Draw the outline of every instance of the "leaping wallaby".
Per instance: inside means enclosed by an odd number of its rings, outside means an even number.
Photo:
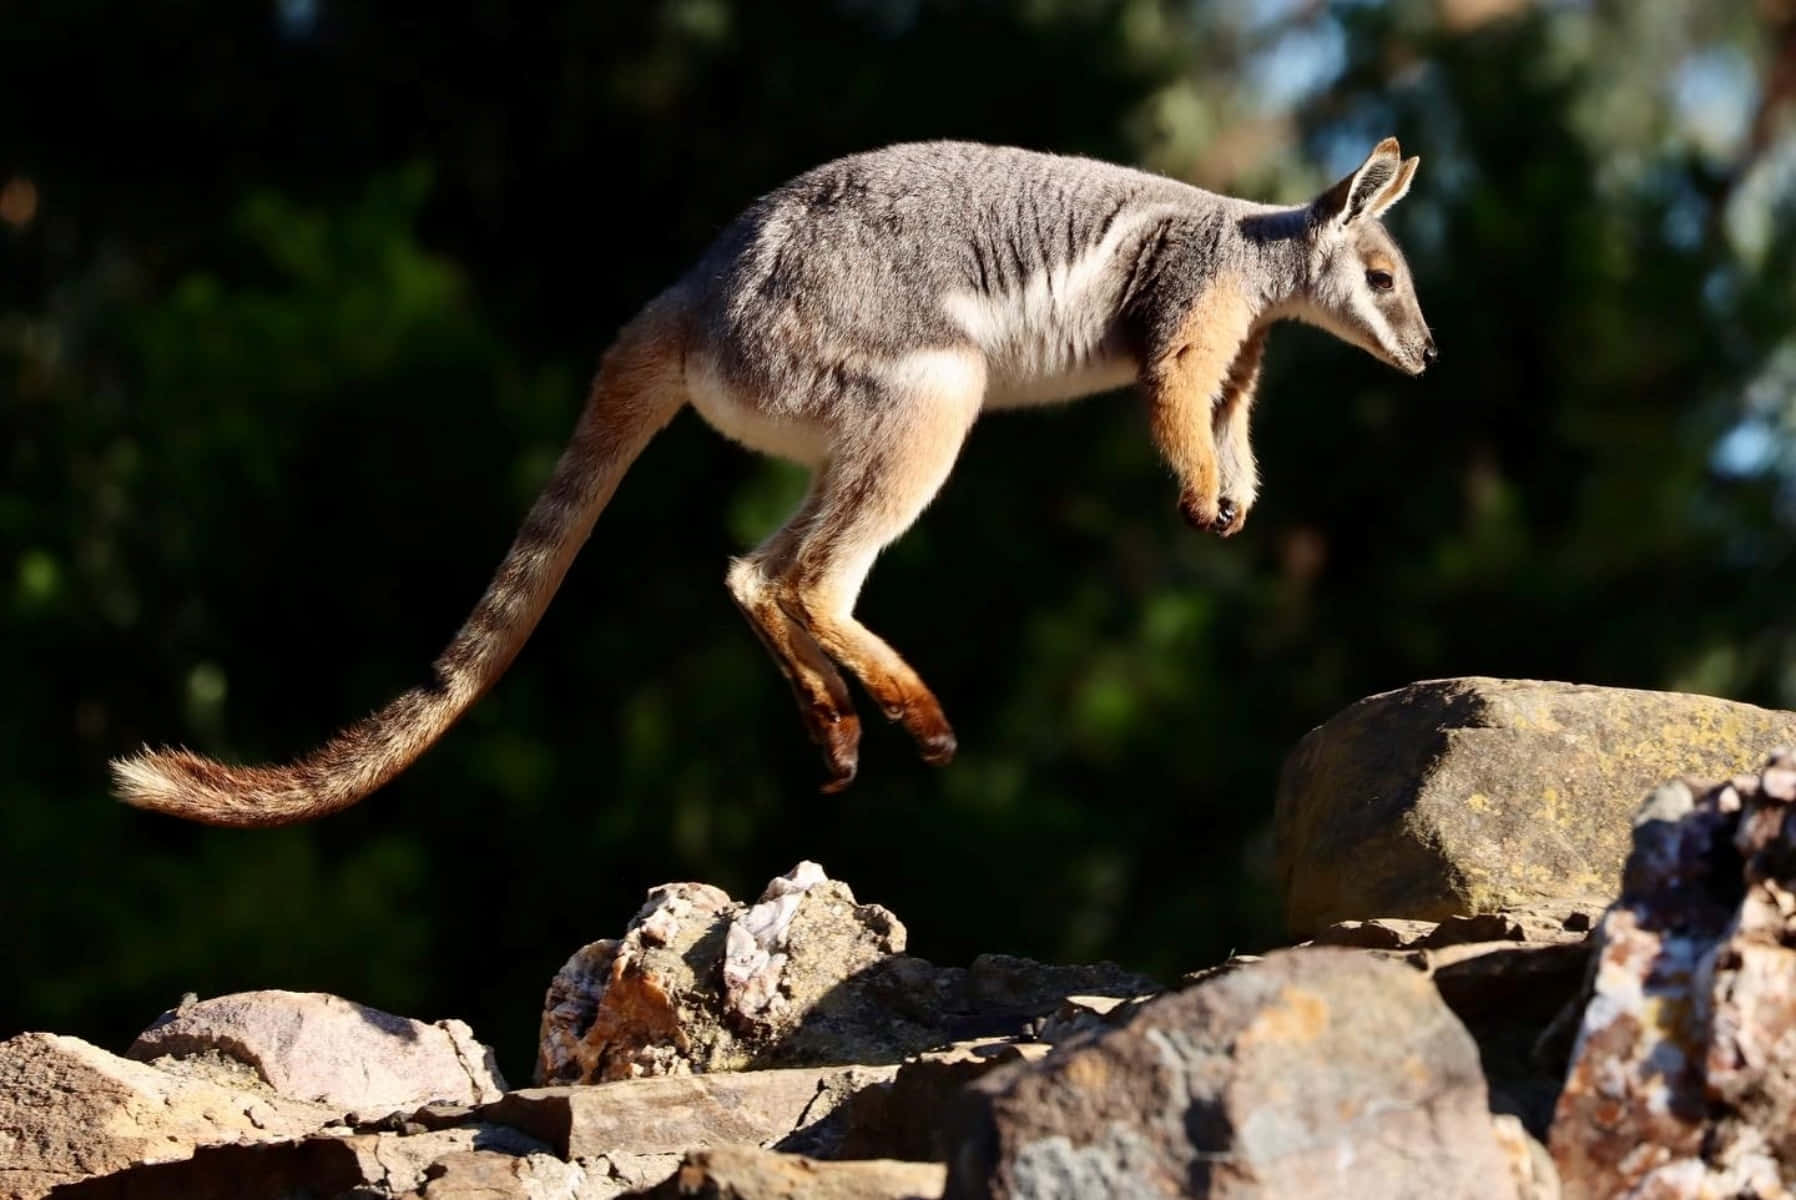
[[[981,411],[1059,402],[1137,382],[1146,398],[1152,434],[1180,482],[1179,507],[1191,525],[1229,537],[1240,529],[1256,498],[1257,474],[1247,429],[1267,328],[1283,317],[1314,323],[1403,371],[1419,375],[1437,356],[1401,251],[1377,218],[1409,189],[1418,163],[1386,138],[1357,169],[1302,208],[1260,205],[1100,161],[964,143],[904,144],[816,167],[761,199],[727,227],[693,269],[631,320],[605,354],[571,440],[479,604],[434,665],[434,678],[287,766],[228,766],[182,750],[145,751],[112,764],[118,794],[129,803],[220,826],[280,826],[353,805],[407,767],[498,679],[526,641],[628,466],[685,404],[742,446],[811,467],[810,491],[786,526],[729,567],[726,586],[790,683],[809,733],[822,749],[829,793],[849,785],[857,769],[860,722],[836,663],[858,678],[888,718],[903,723],[929,763],[949,762],[957,742],[932,691],[892,648],[856,620],[852,609],[877,554],[915,521],[940,488]]]

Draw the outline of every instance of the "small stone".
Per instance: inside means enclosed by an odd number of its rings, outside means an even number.
[[[578,1165],[566,1163],[543,1153],[521,1156],[488,1150],[467,1150],[444,1155],[427,1166],[422,1180],[415,1189],[404,1193],[400,1200],[589,1200],[595,1191],[587,1187],[586,1171]]]
[[[846,1162],[831,1162],[743,1147],[719,1147],[686,1155],[675,1175],[643,1196],[656,1200],[695,1197],[705,1200],[894,1200],[937,1200],[942,1196],[946,1169],[941,1164],[877,1160]]]
[[[1037,1036],[1040,1042],[1056,1044],[1092,1030],[1110,1027],[1123,1021],[1141,1004],[1151,999],[1152,995],[1133,998],[1106,996],[1069,996],[1042,1021]]]
[[[1380,949],[1403,949],[1418,945],[1437,929],[1437,924],[1433,922],[1386,918],[1375,918],[1368,920],[1353,920],[1337,922],[1320,931],[1313,941],[1318,945]]]
[[[832,1147],[790,1142],[781,1148],[851,1159],[883,1158],[922,1161],[947,1161],[955,1147],[954,1133],[965,1098],[966,1085],[1007,1064],[1039,1061],[1051,1048],[1039,1042],[971,1041],[919,1055],[901,1065],[890,1084],[867,1088],[856,1094],[843,1111],[840,1136]]]
[[[564,1160],[622,1153],[635,1155],[677,1153],[690,1149],[733,1144],[773,1145],[820,1121],[860,1091],[890,1082],[898,1071],[895,1066],[763,1070],[690,1076],[649,1077],[591,1085],[537,1088],[517,1090],[478,1111],[482,1120],[516,1128],[544,1142]]]
[[[1448,917],[1417,944],[1424,948],[1439,948],[1460,944],[1505,941],[1533,944],[1575,943],[1582,940],[1600,917],[1607,903],[1591,900],[1565,900],[1512,907],[1493,912]]]

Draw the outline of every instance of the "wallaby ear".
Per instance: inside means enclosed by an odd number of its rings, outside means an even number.
[[[1378,217],[1404,197],[1410,187],[1419,164],[1419,155],[1403,161],[1396,177],[1379,193],[1368,207],[1365,216]]]
[[[1398,140],[1388,136],[1376,146],[1361,166],[1321,194],[1311,205],[1312,223],[1321,226],[1342,227],[1367,215],[1375,215],[1400,197],[1414,171],[1415,159],[1407,165],[1402,161]],[[1374,204],[1399,182],[1402,187],[1382,206]]]

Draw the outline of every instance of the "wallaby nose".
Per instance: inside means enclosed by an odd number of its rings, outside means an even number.
[[[1438,357],[1438,352],[1435,344],[1431,339],[1423,349],[1422,358],[1424,368],[1432,366],[1436,361]]]

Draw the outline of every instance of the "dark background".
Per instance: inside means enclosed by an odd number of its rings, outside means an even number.
[[[1280,758],[1301,733],[1356,697],[1424,677],[1478,673],[1697,690],[1775,705],[1796,705],[1789,427],[1796,376],[1792,4],[1436,0],[1167,4],[1138,0],[551,3],[188,0],[150,5],[65,0],[7,9],[0,38],[0,908],[9,981],[0,991],[0,1034],[47,1027],[118,1048],[184,990],[323,989],[416,1017],[462,1016],[526,1079],[546,980],[578,945],[618,933],[652,884],[701,878],[743,896],[808,857],[908,923],[913,951],[945,964],[994,950],[1068,961],[1104,957],[1168,976],[1280,937],[1268,818]],[[1304,201],[1391,132],[1424,161],[1412,195],[1394,211],[1443,360],[1418,382],[1305,328],[1275,334],[1257,424],[1264,500],[1232,543],[1188,532],[1132,396],[983,421],[943,496],[873,573],[861,610],[934,684],[962,738],[951,769],[923,768],[900,732],[870,723],[857,786],[828,799],[784,686],[721,588],[725,560],[781,520],[803,479],[732,448],[687,413],[638,462],[536,636],[503,684],[415,768],[358,810],[272,833],[204,830],[122,808],[106,797],[105,760],[149,740],[243,760],[289,757],[417,680],[479,593],[560,446],[606,339],[753,196],[827,157],[903,138],[958,136],[1109,156],[1254,198]]]

